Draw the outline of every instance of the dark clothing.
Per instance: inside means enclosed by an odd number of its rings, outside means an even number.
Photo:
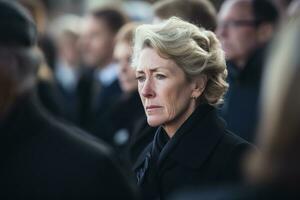
[[[101,86],[99,82],[95,78],[94,70],[90,70],[85,72],[80,79],[78,85],[78,91],[80,104],[79,108],[80,118],[80,126],[86,130],[90,131],[91,133],[96,134],[96,129],[98,121],[97,120],[105,113],[110,109],[111,109],[114,104],[119,98],[121,94],[121,89],[118,80],[113,81],[110,85],[106,86]]]
[[[94,134],[97,134],[97,129],[99,122],[103,115],[109,111],[120,97],[121,91],[118,80],[116,80],[108,86],[101,86],[98,80],[95,80],[94,69],[86,69],[82,68],[78,73],[79,75],[79,79],[76,85],[72,91],[68,91],[59,84],[58,80],[54,79],[53,82],[40,81],[38,85],[38,92],[41,102],[51,114],[53,114],[60,119],[66,121],[70,122]]]
[[[59,98],[62,103],[63,107],[62,109],[64,114],[62,117],[66,120],[67,120],[79,126],[80,124],[80,112],[79,114],[80,101],[79,92],[77,88],[76,87],[74,91],[69,91],[65,90],[56,80],[57,89],[58,87]]]
[[[133,130],[137,123],[140,119],[145,117],[145,114],[143,106],[137,91],[130,94],[125,94],[120,98],[118,102],[116,102],[108,112],[104,114],[104,116],[99,119],[96,128],[95,135],[104,140],[108,143],[112,145],[116,150],[120,156],[128,161],[128,147],[129,143]]]
[[[240,172],[240,162],[244,152],[250,148],[250,144],[231,133],[225,130],[222,120],[218,118],[215,108],[209,105],[200,105],[177,131],[171,139],[166,139],[166,134],[162,127],[158,129],[153,140],[141,155],[134,166],[134,170],[137,176],[138,182],[146,199],[155,199],[157,198],[164,199],[173,192],[186,187],[203,186],[220,184],[232,181],[237,181],[241,179]]]
[[[252,55],[244,68],[240,71],[232,62],[227,62],[228,72],[228,79],[229,87],[228,91],[225,96],[224,100],[224,104],[221,109],[221,114],[227,124],[228,129],[232,131],[241,137],[248,141],[253,142],[254,137],[258,119],[258,104],[261,85],[261,79],[264,62],[265,54],[265,48],[263,48],[258,50]]]
[[[198,190],[196,189],[192,191],[185,191],[177,194],[173,196],[170,200],[187,200],[185,199],[194,200],[204,199],[207,200],[281,200],[286,199],[290,200],[295,199],[300,199],[300,194],[298,189],[294,188],[288,188],[284,185],[279,186],[269,185],[260,185],[252,186],[249,185],[245,186],[240,186],[236,187],[232,186],[226,186],[218,188],[214,188],[203,190]]]
[[[139,156],[143,151],[149,144],[153,139],[157,129],[157,127],[150,127],[147,122],[146,115],[144,118],[140,119],[137,123],[130,139],[129,146],[129,155],[130,163],[133,164],[136,162]]]
[[[81,106],[80,91],[76,88],[74,92],[69,92],[63,89],[56,79],[49,81],[43,80],[39,80],[37,87],[37,91],[39,99],[43,107],[50,113],[56,117],[60,120],[70,122],[78,126],[80,125],[80,115],[79,110]]]
[[[60,93],[57,87],[56,86],[55,81],[45,80],[39,79],[37,85],[37,92],[39,100],[45,109],[54,116],[60,118],[66,118],[66,113],[64,107],[64,103],[60,97]]]
[[[58,122],[44,111],[39,105],[34,95],[28,95],[19,100],[6,118],[0,122],[0,155],[1,159],[0,170],[0,198],[3,199],[135,199],[134,190],[129,180],[121,170],[113,156],[111,149],[99,140],[74,127],[65,125]]]

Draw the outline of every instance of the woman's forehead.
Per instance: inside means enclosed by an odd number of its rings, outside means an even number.
[[[171,59],[164,58],[159,55],[154,49],[150,48],[146,48],[142,50],[140,55],[138,64],[137,69],[138,70],[146,69],[154,71],[161,70],[173,70],[173,69],[176,65],[176,63]]]

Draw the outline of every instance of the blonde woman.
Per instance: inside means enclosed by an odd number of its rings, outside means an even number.
[[[145,149],[135,164],[134,169],[143,194],[148,199],[154,199],[159,198],[163,199],[174,191],[188,187],[212,184],[219,184],[240,179],[239,162],[245,150],[250,147],[249,143],[227,131],[223,122],[217,115],[216,106],[222,102],[222,98],[228,87],[225,80],[227,73],[224,55],[219,42],[211,31],[207,31],[175,17],[173,17],[163,23],[154,25],[142,25],[136,30],[133,60],[133,67],[135,67],[139,93],[146,113],[148,124],[153,127],[158,126],[154,139]]]

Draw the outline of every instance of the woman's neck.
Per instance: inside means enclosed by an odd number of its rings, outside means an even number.
[[[162,125],[162,126],[166,132],[169,137],[172,138],[175,134],[176,132],[181,126],[190,116],[194,111],[196,108],[196,104],[192,103],[188,108],[187,110],[183,111],[176,117],[171,121]]]

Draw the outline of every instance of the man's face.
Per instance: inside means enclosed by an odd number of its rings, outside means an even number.
[[[107,64],[111,61],[113,52],[114,44],[114,38],[115,34],[111,32],[104,20],[100,19],[96,19],[95,17],[89,16],[84,23],[83,34],[81,39],[82,51],[83,60],[86,65],[99,67],[103,66]]]
[[[217,34],[222,44],[223,50],[225,51],[226,59],[232,61],[238,65],[244,65],[247,60],[249,56],[258,46],[258,33],[257,29],[255,25],[255,21],[252,10],[251,5],[249,1],[240,1],[236,2],[230,1],[226,1],[222,6],[218,16],[218,21]]]

